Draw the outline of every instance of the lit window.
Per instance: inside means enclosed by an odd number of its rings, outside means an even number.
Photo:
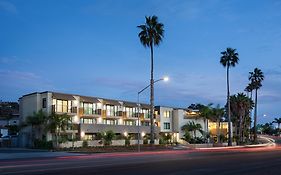
[[[164,111],[163,114],[165,118],[170,118],[171,116],[171,111]]]

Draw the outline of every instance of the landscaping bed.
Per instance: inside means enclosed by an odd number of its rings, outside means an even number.
[[[73,148],[75,149],[69,148],[64,148],[57,151],[65,151],[74,153],[103,153],[122,152],[137,152],[138,148],[137,145],[132,145],[130,146],[105,146],[93,147],[89,147]],[[141,145],[140,149],[141,149],[142,153],[144,151],[155,151],[172,150],[173,148],[173,147],[169,145],[170,146],[162,145]]]

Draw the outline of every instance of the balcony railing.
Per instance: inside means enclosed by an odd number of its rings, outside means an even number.
[[[64,105],[66,106],[60,106],[61,110],[58,110],[56,107],[56,105],[52,105],[51,109],[52,107],[52,112],[59,113],[77,113],[77,107],[74,107],[68,108],[68,106]]]
[[[102,109],[89,109],[91,110],[83,108],[79,108],[79,114],[80,116],[87,115],[101,115],[102,113]]]

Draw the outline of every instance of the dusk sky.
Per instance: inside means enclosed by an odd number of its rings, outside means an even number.
[[[136,26],[144,23],[146,15],[156,15],[164,25],[165,32],[163,41],[159,47],[155,48],[155,75],[156,79],[167,75],[171,78],[169,82],[160,82],[155,85],[155,104],[176,107],[186,107],[193,103],[211,103],[224,105],[226,100],[226,69],[219,63],[220,53],[228,47],[236,48],[239,55],[240,61],[238,65],[230,70],[231,94],[243,91],[248,82],[248,74],[256,67],[260,68],[265,74],[265,80],[259,94],[258,118],[260,122],[272,121],[274,117],[281,117],[281,61],[280,57],[281,43],[281,1],[276,0],[237,0],[233,1],[217,0],[202,1],[198,0],[153,0],[149,1],[139,0],[82,0],[48,0],[44,1],[32,0],[0,0],[0,94],[0,100],[5,101],[17,101],[22,95],[38,91],[53,91],[133,101],[137,101],[137,92],[149,84],[150,72],[150,52],[140,44],[138,36],[139,30]],[[141,102],[149,102],[149,90],[141,95]]]

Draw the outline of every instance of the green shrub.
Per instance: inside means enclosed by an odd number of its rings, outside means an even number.
[[[223,134],[222,134],[218,137],[220,137],[220,142],[224,143],[225,142],[227,141],[227,137]]]
[[[109,130],[110,131],[106,131],[103,136],[104,145],[111,145],[112,143],[112,141],[115,137],[115,133],[113,131]]]
[[[125,145],[128,146],[130,145],[130,138],[128,137],[126,138],[125,139]]]
[[[84,140],[82,144],[82,146],[83,148],[87,148],[88,146],[88,141]]]
[[[41,149],[50,149],[48,150],[53,149],[53,142],[51,141],[42,140],[36,139],[34,142],[34,148]]]
[[[185,136],[181,139],[185,140],[185,141],[190,143],[192,139],[191,135],[187,130],[183,136]]]

